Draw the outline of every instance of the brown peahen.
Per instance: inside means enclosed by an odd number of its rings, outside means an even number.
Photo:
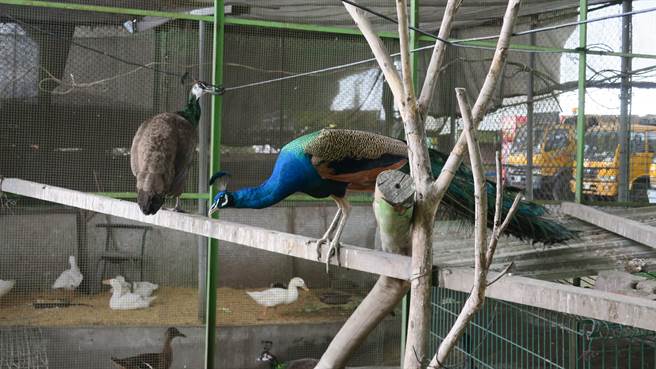
[[[175,211],[180,211],[179,195],[183,192],[188,172],[197,143],[197,135],[196,131],[201,115],[199,100],[201,96],[207,93],[218,94],[217,89],[202,82],[196,82],[191,89],[186,106],[181,111],[162,113],[148,119],[141,124],[134,137],[131,149],[131,168],[137,183],[137,201],[143,213],[147,215],[155,214],[165,201],[166,196],[176,197]]]

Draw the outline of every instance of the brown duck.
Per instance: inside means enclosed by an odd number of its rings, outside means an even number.
[[[187,337],[183,333],[179,332],[177,328],[171,327],[165,331],[165,340],[162,352],[160,353],[146,353],[121,359],[112,357],[111,359],[120,369],[167,369],[170,367],[172,360],[172,350],[171,343],[174,337]]]

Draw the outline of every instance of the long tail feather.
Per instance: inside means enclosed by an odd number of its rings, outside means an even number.
[[[577,232],[569,229],[557,222],[546,217],[548,211],[542,206],[532,202],[522,200],[515,214],[504,232],[523,240],[530,240],[531,242],[542,243],[546,245],[562,243],[577,237]],[[459,215],[473,221],[475,214],[474,184],[471,170],[462,164],[456,173],[444,197],[442,202]],[[487,222],[489,227],[493,226],[496,191],[496,183],[487,180],[488,212]],[[446,155],[434,150],[429,150],[434,175],[438,175],[446,161]],[[517,193],[516,189],[503,189],[502,218],[507,214]]]

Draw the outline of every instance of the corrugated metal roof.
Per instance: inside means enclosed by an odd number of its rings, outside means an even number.
[[[581,231],[579,239],[563,245],[545,247],[534,245],[508,237],[501,240],[494,259],[492,270],[501,270],[512,261],[515,265],[512,272],[517,275],[549,280],[554,280],[594,275],[603,270],[625,270],[637,264],[642,266],[643,271],[656,271],[656,249],[627,239],[613,233],[573,218],[558,214],[556,208],[552,215],[569,227]],[[460,267],[473,265],[473,240],[461,238],[472,230],[470,225],[463,226],[457,222],[441,222],[434,235],[434,264],[443,267]],[[656,225],[656,206],[641,208],[602,208],[608,212],[651,225]]]

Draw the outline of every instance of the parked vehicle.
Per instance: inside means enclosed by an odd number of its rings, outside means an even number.
[[[620,147],[618,140],[618,132],[619,126],[617,117],[612,117],[615,119],[601,121],[597,126],[588,129],[585,136],[584,161],[582,191],[584,195],[605,199],[613,199],[617,197],[619,185]],[[631,123],[630,133],[628,186],[629,190],[629,200],[634,201],[646,201],[650,182],[650,167],[654,161],[654,154],[656,150],[656,125],[636,124]],[[575,182],[572,178],[570,182],[570,191],[575,192]],[[575,174],[576,163],[573,161],[573,173]],[[632,122],[638,121],[638,117],[632,117]]]

